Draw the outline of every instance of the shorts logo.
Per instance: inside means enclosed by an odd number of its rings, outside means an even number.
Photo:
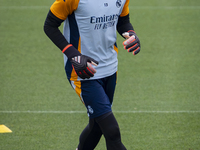
[[[94,112],[91,106],[89,105],[86,107],[88,108],[88,112],[91,114],[95,113]]]
[[[121,0],[117,0],[116,5],[118,8],[121,7],[122,3]]]

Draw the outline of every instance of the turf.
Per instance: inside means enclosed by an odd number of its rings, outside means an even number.
[[[200,47],[200,14],[200,1],[196,0],[189,1],[185,0],[174,1],[172,0],[136,0],[130,2],[130,13],[131,21],[141,41],[141,52],[136,56],[126,52],[122,45],[123,39],[118,35],[119,59],[118,79],[113,107],[113,110],[121,128],[122,139],[124,144],[128,150],[198,150],[200,146],[200,55],[199,51]],[[85,108],[71,87],[68,83],[64,70],[62,53],[56,48],[46,36],[43,31],[43,24],[50,6],[54,1],[37,0],[33,1],[20,1],[0,0],[0,102],[0,124],[4,124],[14,132],[8,133],[0,134],[0,150],[53,150],[57,149],[64,150],[75,150],[78,143],[79,135],[87,123],[88,119]],[[95,150],[106,150],[105,143],[103,138]]]

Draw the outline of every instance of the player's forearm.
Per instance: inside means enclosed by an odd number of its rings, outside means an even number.
[[[63,21],[55,16],[50,10],[45,21],[44,26],[44,31],[46,34],[59,49],[70,59],[76,56],[80,56],[81,55],[79,51],[70,44],[68,42],[60,31],[58,27],[60,26]]]
[[[50,10],[46,18],[44,25],[44,31],[46,34],[57,47],[61,50],[62,50],[69,44],[68,42],[60,31],[58,27],[60,26],[63,21],[63,20],[60,19],[53,15],[53,12],[52,14]]]
[[[131,23],[130,22],[129,15],[123,17],[119,17],[118,24],[117,25],[117,29],[118,33],[122,36],[123,33],[129,31],[130,30],[134,30],[134,29]]]

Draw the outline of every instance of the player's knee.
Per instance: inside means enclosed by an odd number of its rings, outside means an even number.
[[[114,125],[110,125],[110,127],[108,129],[106,134],[105,135],[107,139],[108,140],[112,141],[116,141],[120,140],[120,133],[119,126],[117,125],[112,126]]]
[[[111,141],[117,141],[121,139],[120,134],[120,130],[117,122],[112,112],[108,112],[110,113],[105,114],[98,118],[96,118],[96,120],[101,128],[104,135],[106,139],[106,140]]]

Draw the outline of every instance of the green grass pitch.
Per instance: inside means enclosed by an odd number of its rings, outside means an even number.
[[[136,56],[126,52],[122,45],[123,39],[118,35],[119,59],[118,80],[113,107],[114,113],[120,125],[123,143],[130,150],[200,150],[200,41],[200,0],[181,0],[177,1],[171,0],[130,0],[130,11],[131,21],[141,41],[141,52]],[[79,134],[86,125],[88,120],[85,108],[69,84],[64,71],[63,56],[56,46],[47,38],[43,31],[43,24],[50,6],[55,0],[14,1],[8,0],[0,0],[0,110],[0,124],[4,125],[11,129],[13,133],[0,133],[0,150],[75,150],[78,143]],[[95,150],[106,150],[104,138],[103,137]]]

